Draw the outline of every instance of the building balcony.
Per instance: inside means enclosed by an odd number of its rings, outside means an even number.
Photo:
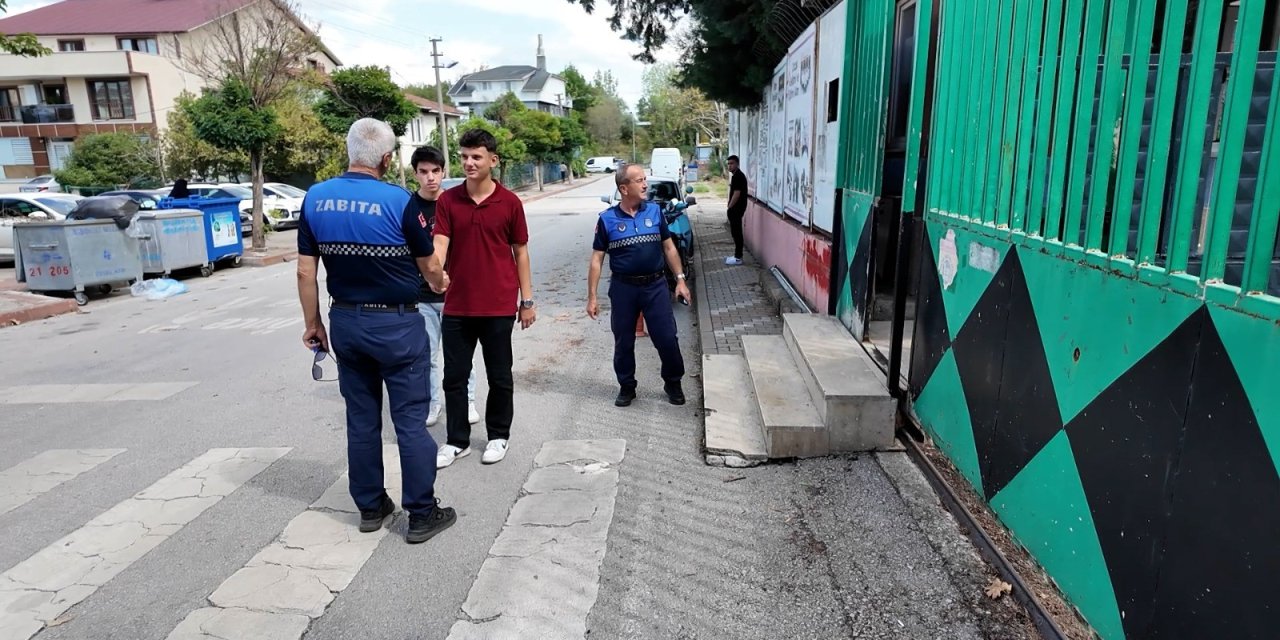
[[[67,104],[50,105],[42,104],[40,105],[30,105],[21,107],[21,120],[23,124],[75,123],[75,113],[73,105]]]

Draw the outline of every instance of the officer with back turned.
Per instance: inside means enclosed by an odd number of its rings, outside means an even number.
[[[317,362],[331,352],[338,363],[339,385],[347,411],[347,449],[351,495],[361,514],[360,532],[377,532],[397,507],[385,491],[381,433],[383,385],[387,391],[400,454],[404,508],[410,514],[406,542],[420,544],[453,524],[457,517],[453,508],[441,507],[434,495],[436,444],[422,426],[428,414],[430,353],[427,334],[416,303],[423,277],[436,292],[448,288],[448,278],[435,254],[428,223],[411,204],[408,191],[380,180],[391,164],[398,141],[386,122],[365,118],[352,123],[347,138],[349,171],[312,187],[304,200],[298,235],[298,283],[305,322],[304,343],[316,353]],[[326,269],[333,337],[331,341],[321,317],[317,279],[318,263],[322,258]]]

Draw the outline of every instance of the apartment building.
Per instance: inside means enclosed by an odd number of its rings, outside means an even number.
[[[274,0],[67,0],[0,20],[0,33],[33,33],[52,54],[34,58],[0,54],[0,178],[11,180],[43,175],[62,167],[78,137],[98,132],[130,132],[145,136],[159,134],[167,125],[167,115],[183,91],[198,94],[207,82],[197,71],[193,60],[211,44],[219,30],[239,21],[287,20],[309,34],[308,26]],[[323,45],[299,64],[328,73],[341,62]]]

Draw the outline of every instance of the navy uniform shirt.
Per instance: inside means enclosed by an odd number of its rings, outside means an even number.
[[[402,188],[381,181],[369,175],[350,172],[313,186],[304,198],[298,233],[299,255],[319,256],[325,265],[328,294],[336,301],[346,303],[415,304],[423,279],[414,258],[431,256],[434,250],[427,220],[411,204],[411,194]]]
[[[662,271],[666,263],[662,242],[672,237],[664,217],[656,203],[644,201],[634,217],[624,212],[618,204],[601,213],[598,219],[593,247],[597,251],[605,251],[609,256],[611,272],[616,275],[629,276],[640,276],[651,275]]]

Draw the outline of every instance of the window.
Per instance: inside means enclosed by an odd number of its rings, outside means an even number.
[[[0,89],[0,121],[12,122],[20,119],[20,102],[18,90],[16,88],[6,87]]]
[[[93,118],[97,120],[108,120],[131,119],[135,117],[134,105],[130,83],[130,79],[118,79],[92,80],[87,82],[88,86]]]
[[[78,39],[74,40],[58,40],[58,50],[62,52],[76,52],[85,51],[85,41],[82,39]]]
[[[128,51],[135,51],[155,54],[159,54],[157,40],[153,35],[148,37],[130,37],[117,39],[118,49]]]
[[[832,123],[837,122],[838,118],[840,94],[839,87],[839,77],[830,81],[828,85],[826,115],[826,123]]]
[[[25,218],[31,214],[39,211],[39,208],[28,202],[16,199],[2,199],[0,202],[0,218]]]

